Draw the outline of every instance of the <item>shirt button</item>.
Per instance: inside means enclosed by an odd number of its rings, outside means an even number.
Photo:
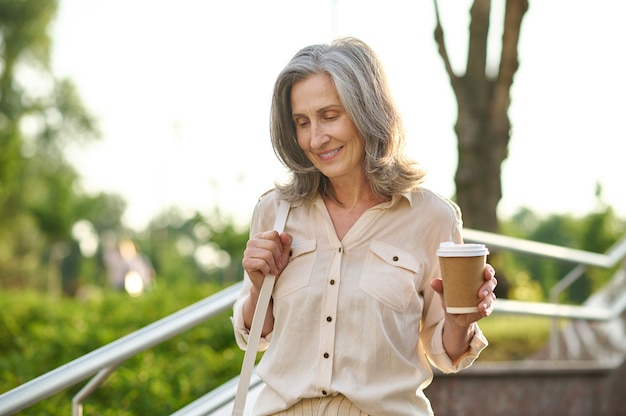
[[[329,285],[334,285],[335,284],[335,280],[333,279],[331,279],[329,283],[331,284]]]
[[[338,247],[340,248],[338,250],[340,254],[342,251],[342,247]]]
[[[393,259],[393,261],[398,261],[399,260],[398,256],[394,256]]]
[[[322,395],[326,396],[328,394],[326,390],[323,390],[321,391]]]
[[[331,322],[332,321],[332,317],[330,316],[329,316],[326,318],[327,322]]]
[[[323,354],[324,359],[325,358],[329,358],[329,352],[328,354],[327,352]]]

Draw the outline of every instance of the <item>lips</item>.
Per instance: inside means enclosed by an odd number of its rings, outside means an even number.
[[[326,160],[330,159],[336,155],[343,147],[344,146],[337,148],[325,153],[318,153],[318,157],[322,160]]]

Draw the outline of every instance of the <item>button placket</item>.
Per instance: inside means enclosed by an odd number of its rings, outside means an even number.
[[[331,259],[331,265],[329,272],[322,299],[320,323],[320,343],[319,348],[321,359],[319,369],[319,385],[324,388],[321,394],[326,395],[331,384],[336,327],[336,316],[338,304],[339,289],[340,269],[343,251],[341,247],[338,247]]]

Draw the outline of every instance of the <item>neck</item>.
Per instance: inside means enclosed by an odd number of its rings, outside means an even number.
[[[384,201],[385,199],[375,194],[372,190],[368,182],[363,178],[362,180],[346,182],[335,180],[331,180],[330,185],[338,202],[330,200],[330,198],[325,198],[326,203],[332,203],[337,206],[349,210],[365,206],[370,207],[378,204]]]

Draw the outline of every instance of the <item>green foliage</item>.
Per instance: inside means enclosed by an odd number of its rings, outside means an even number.
[[[66,247],[72,246],[71,229],[78,220],[85,219],[97,224],[104,218],[108,219],[107,224],[120,227],[122,210],[107,209],[116,205],[114,196],[101,195],[92,197],[81,192],[79,176],[66,160],[63,152],[70,142],[84,142],[98,138],[99,134],[95,120],[85,109],[73,84],[68,80],[56,79],[50,70],[49,61],[51,43],[48,33],[48,29],[56,14],[58,2],[49,0],[24,0],[18,1],[0,0],[0,288],[27,287],[57,291],[60,286],[57,270]]]
[[[238,229],[233,218],[224,215],[218,208],[206,215],[196,212],[186,220],[178,210],[171,209],[152,221],[145,232],[135,235],[134,239],[141,248],[142,252],[150,258],[162,279],[179,279],[181,275],[191,279],[190,283],[209,281],[220,283],[232,283],[241,279],[243,274],[241,266],[242,255],[248,236],[248,229]]]
[[[159,285],[151,292],[139,298],[132,298],[120,292],[95,290],[81,299],[69,298],[54,300],[33,291],[0,292],[0,309],[11,312],[0,315],[0,357],[0,392],[4,392],[62,365],[216,292],[220,287],[211,284],[179,285]],[[165,414],[180,408],[236,375],[240,369],[243,354],[234,343],[232,327],[229,319],[230,313],[226,312],[200,326],[135,356],[123,363],[85,404],[85,414],[118,415]],[[70,414],[71,398],[85,383],[81,383],[65,392],[57,394],[28,409],[28,415]]]
[[[59,2],[51,0],[24,0],[20,1],[2,0],[0,4],[0,30],[2,34],[0,41],[4,43],[4,48],[10,50],[6,52],[8,58],[16,59],[23,53],[29,52],[32,57],[45,65],[49,63],[51,41],[46,29],[48,25],[55,15]]]
[[[480,361],[511,361],[527,359],[537,354],[545,348],[549,338],[551,327],[551,319],[536,317],[501,315],[496,314],[480,321],[479,325],[489,342],[489,346],[481,353]]]
[[[501,229],[503,234],[519,238],[599,253],[603,253],[624,236],[626,222],[622,219],[618,218],[612,208],[602,203],[601,195],[598,195],[598,208],[587,216],[577,217],[567,214],[553,214],[543,218],[524,208],[509,220],[502,222]],[[575,267],[575,264],[509,253],[501,253],[498,259],[498,268],[510,286],[508,296],[515,299],[539,301],[547,299],[550,289]],[[560,302],[580,303],[587,299],[591,293],[606,284],[615,271],[595,268],[589,268],[561,297]]]

